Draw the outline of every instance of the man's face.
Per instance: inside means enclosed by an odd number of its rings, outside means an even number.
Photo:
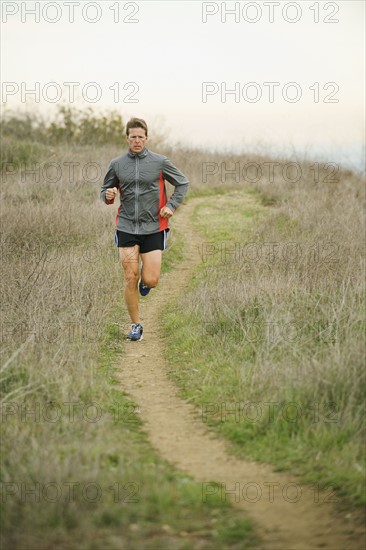
[[[144,149],[147,138],[145,130],[142,128],[129,128],[129,136],[128,134],[127,139],[129,146],[130,150],[134,153],[139,153]]]

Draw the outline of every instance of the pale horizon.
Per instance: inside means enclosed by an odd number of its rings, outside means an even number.
[[[245,14],[251,20],[261,15],[257,23],[245,21],[243,14],[246,2],[223,2],[228,11],[239,4],[240,10],[236,14],[222,13],[221,2],[151,1],[120,3],[118,15],[114,2],[80,2],[79,12],[75,6],[74,23],[68,22],[70,15],[62,1],[57,3],[59,7],[40,14],[40,21],[26,11],[34,9],[34,2],[3,2],[2,21],[2,107],[17,108],[31,108],[35,98],[28,94],[22,103],[21,92],[39,86],[37,108],[42,113],[53,112],[55,104],[48,100],[57,90],[48,84],[53,81],[63,94],[56,104],[64,103],[80,107],[94,107],[98,110],[114,109],[121,113],[125,123],[132,115],[145,118],[152,130],[163,127],[170,142],[215,150],[239,152],[261,146],[274,153],[296,151],[359,169],[365,168],[365,138],[364,3],[355,1],[327,3],[319,2],[319,14],[314,13],[313,2],[295,2],[299,13],[293,8],[285,13],[288,19],[300,18],[295,22],[285,21],[282,11],[288,3],[282,1],[273,13],[273,23],[269,22],[269,8],[265,2],[254,2],[258,13],[253,8]],[[97,83],[87,88],[90,93],[98,89],[102,94],[96,103],[78,100],[88,83]],[[70,104],[64,85],[76,81],[74,102]],[[84,21],[82,11],[86,4],[96,4],[86,14],[90,21]],[[13,14],[4,12],[4,4],[11,5],[7,10],[19,10]],[[258,102],[251,102],[258,91],[262,94]],[[275,84],[271,103],[269,83]],[[297,90],[302,95],[298,101],[293,102]],[[45,100],[42,90],[51,95]],[[325,23],[326,18],[339,22]],[[89,22],[100,15],[96,23]]]

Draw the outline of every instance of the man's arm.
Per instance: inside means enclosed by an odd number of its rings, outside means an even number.
[[[186,193],[187,193],[189,182],[186,176],[176,168],[168,158],[165,158],[163,162],[163,171],[162,171],[164,179],[165,179],[175,187],[174,193],[169,199],[165,205],[174,212],[177,207],[181,204]]]
[[[113,204],[114,202],[114,198],[110,200],[109,201],[106,197],[106,193],[108,189],[114,188],[118,188],[119,186],[119,181],[113,167],[113,166],[112,162],[109,166],[108,170],[104,179],[104,182],[101,188],[101,199],[107,204]]]

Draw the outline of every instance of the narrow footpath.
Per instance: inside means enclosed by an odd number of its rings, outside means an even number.
[[[119,378],[122,387],[138,405],[139,411],[152,445],[162,457],[200,483],[216,481],[223,484],[227,491],[237,488],[230,497],[233,505],[241,508],[244,514],[256,523],[263,542],[260,547],[264,550],[311,550],[320,548],[331,550],[360,550],[365,548],[365,535],[354,514],[337,511],[334,503],[327,502],[330,493],[316,495],[313,487],[301,485],[295,477],[287,474],[276,472],[269,466],[250,461],[239,460],[229,453],[229,444],[207,429],[200,416],[200,411],[182,399],[176,386],[168,377],[169,365],[166,361],[165,345],[160,325],[162,313],[167,303],[173,303],[177,298],[177,289],[184,289],[189,282],[195,266],[201,261],[200,251],[203,240],[193,230],[190,220],[194,207],[201,199],[195,199],[180,207],[171,223],[172,231],[177,231],[185,237],[185,259],[170,273],[163,275],[158,286],[142,302],[141,310],[144,329],[144,339],[140,342],[126,342]],[[290,482],[301,488],[301,496],[297,502],[290,502],[281,495],[285,486],[291,499]],[[255,492],[249,490],[247,498],[243,498],[242,489],[249,483],[261,488],[261,495],[255,503]]]

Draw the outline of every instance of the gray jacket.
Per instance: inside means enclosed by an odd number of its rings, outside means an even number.
[[[151,234],[168,228],[168,219],[160,217],[160,209],[166,204],[173,212],[181,204],[188,188],[189,182],[185,175],[178,170],[167,157],[152,152],[145,147],[141,152],[136,154],[129,151],[111,161],[101,189],[101,198],[107,204],[111,204],[115,201],[106,201],[106,192],[108,188],[118,187],[120,195],[120,203],[116,220],[116,228],[121,231],[134,234]],[[175,187],[173,195],[167,200],[165,179]]]

